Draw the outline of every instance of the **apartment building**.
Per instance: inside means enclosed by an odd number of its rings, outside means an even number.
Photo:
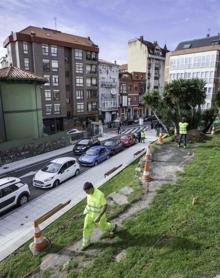
[[[146,76],[145,72],[133,72],[131,73],[125,72],[121,73],[120,74],[120,101],[119,114],[121,121],[128,121],[137,119],[140,117],[144,117],[146,114],[146,106],[145,108],[143,97],[145,93],[146,89]]]
[[[196,78],[203,79],[206,83],[206,101],[202,108],[205,109],[211,108],[212,103],[212,99],[215,91],[220,88],[220,82],[219,78],[220,74],[220,59],[219,55],[220,47],[220,35],[210,37],[208,34],[205,38],[198,39],[180,42],[174,51],[168,53],[166,57],[165,77],[165,81],[168,82],[179,79],[191,79]]]
[[[115,61],[115,63],[113,63],[100,59],[99,62],[99,103],[100,107],[99,110],[101,111],[103,122],[108,123],[113,121],[117,118],[117,114],[119,105],[119,65],[117,65]]]
[[[166,45],[162,49],[156,40],[155,42],[146,41],[142,35],[140,38],[131,40],[128,43],[128,72],[146,72],[146,91],[158,90],[162,91],[164,84],[164,78],[165,58],[168,51]]]
[[[42,107],[44,128],[46,132],[50,133],[82,125],[87,125],[89,121],[98,119],[98,56],[99,50],[98,46],[93,43],[90,37],[82,37],[64,33],[52,29],[29,26],[21,31],[12,34],[5,40],[4,45],[7,49],[9,63],[24,70],[29,71],[44,77],[49,81],[42,86]]]

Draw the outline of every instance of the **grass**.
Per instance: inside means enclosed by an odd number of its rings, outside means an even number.
[[[109,278],[116,277],[131,278],[135,277],[160,278],[211,278],[220,273],[220,223],[219,219],[220,211],[219,201],[220,197],[220,173],[219,169],[220,161],[220,135],[217,135],[210,141],[196,145],[194,159],[185,169],[185,173],[179,173],[180,177],[176,184],[167,184],[160,189],[150,208],[139,213],[125,222],[123,228],[118,234],[118,240],[111,244],[101,242],[95,245],[100,251],[94,259],[93,264],[78,272],[77,267],[74,262],[69,265],[69,278],[78,277],[88,277],[92,278],[102,277]],[[78,214],[82,212],[85,202],[84,200],[47,228],[43,233],[52,240],[51,252],[57,251],[81,237],[83,219]],[[39,257],[31,257],[27,243],[14,254],[0,264],[0,277],[22,277],[24,273],[37,267],[43,254]],[[140,192],[138,183],[134,176],[135,162],[122,172],[104,185],[102,189],[106,195],[126,185],[134,186],[135,192],[131,197],[131,201],[137,199]],[[115,256],[124,249],[127,251],[126,257],[119,262],[115,262]],[[111,218],[127,207],[116,208],[111,213]],[[193,206],[192,202],[194,197],[196,201]]]
[[[47,237],[52,243],[51,248],[46,252],[56,252],[60,250],[66,246],[74,242],[72,241],[78,240],[82,237],[83,219],[82,213],[86,204],[85,199],[78,204],[49,226],[43,231],[43,235]],[[29,241],[11,255],[4,260],[5,261],[0,262],[0,278],[18,278],[23,277],[30,272],[34,271],[39,266],[42,257],[47,253],[43,252],[39,257],[33,257],[30,252],[28,247],[31,241]],[[102,186],[101,190],[107,195],[125,186],[131,186],[134,190],[134,192],[130,198],[131,202],[136,200],[139,194],[140,197],[140,187],[137,180],[134,176],[135,169],[137,166],[137,162],[134,162],[120,173]],[[116,206],[108,212],[108,218],[110,219],[116,216],[127,208],[128,204],[123,206]],[[47,277],[49,273],[45,273],[45,277]]]
[[[197,144],[193,162],[188,165],[178,181],[175,185],[168,184],[163,186],[154,200],[150,208],[127,220],[124,225],[124,229],[118,233],[118,241],[111,245],[103,243],[96,246],[100,249],[100,255],[95,258],[92,266],[84,269],[76,275],[75,269],[70,270],[69,277],[121,277],[131,278],[136,277],[159,278],[202,278],[200,277],[210,278],[220,273],[220,223],[219,219],[220,211],[219,201],[220,195],[220,173],[219,169],[220,161],[220,136],[218,135],[211,141],[201,144]],[[126,257],[118,263],[114,259],[117,254],[126,249],[127,253]],[[196,203],[192,205],[192,198],[196,198]]]

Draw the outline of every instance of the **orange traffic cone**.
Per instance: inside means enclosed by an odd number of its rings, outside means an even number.
[[[151,161],[152,159],[152,155],[150,149],[149,145],[148,147],[147,145],[147,149],[145,157],[146,157],[146,160]]]
[[[152,180],[150,176],[150,172],[149,161],[147,161],[149,160],[145,161],[143,174],[142,179],[143,182],[148,182]]]
[[[37,255],[47,247],[48,247],[49,243],[49,240],[46,238],[42,236],[41,231],[39,227],[37,222],[34,222],[34,242],[32,242],[29,246],[30,251],[32,252],[33,256],[35,256]]]
[[[161,133],[160,132],[158,140],[158,144],[163,144],[163,134]]]

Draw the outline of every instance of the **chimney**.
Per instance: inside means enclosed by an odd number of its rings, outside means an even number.
[[[116,59],[114,62],[115,66],[117,63]]]
[[[144,40],[144,39],[143,35],[142,36],[141,35],[139,39],[142,43]]]
[[[88,40],[90,40],[90,36],[88,36]]]

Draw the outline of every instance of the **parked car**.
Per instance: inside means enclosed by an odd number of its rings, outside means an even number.
[[[29,201],[30,193],[28,185],[22,182],[21,179],[14,177],[6,177],[0,179],[0,213],[6,210],[11,207],[16,205],[20,206],[23,205]]]
[[[77,129],[71,129],[67,131],[67,134],[70,134],[82,132]]]
[[[88,139],[84,138],[86,139],[83,139],[79,141],[75,144],[73,148],[73,152],[74,154],[78,154],[80,155],[86,152],[90,147],[100,145],[100,141],[99,140],[95,138]]]
[[[124,147],[128,147],[135,144],[136,142],[135,136],[131,134],[124,134],[122,135],[121,135],[120,139],[122,143],[122,144]]]
[[[104,142],[104,146],[109,150],[111,155],[113,155],[121,151],[122,149],[123,151],[123,146],[121,140],[119,139],[109,139]]]
[[[110,155],[110,151],[104,146],[93,146],[87,150],[85,154],[81,155],[79,158],[79,163],[84,166],[95,166],[99,163],[107,159],[109,159]]]
[[[58,186],[59,184],[73,176],[74,176],[78,175],[80,171],[80,167],[76,159],[71,157],[62,157],[51,161],[44,167],[36,173],[33,179],[33,186],[41,188],[49,188]]]

